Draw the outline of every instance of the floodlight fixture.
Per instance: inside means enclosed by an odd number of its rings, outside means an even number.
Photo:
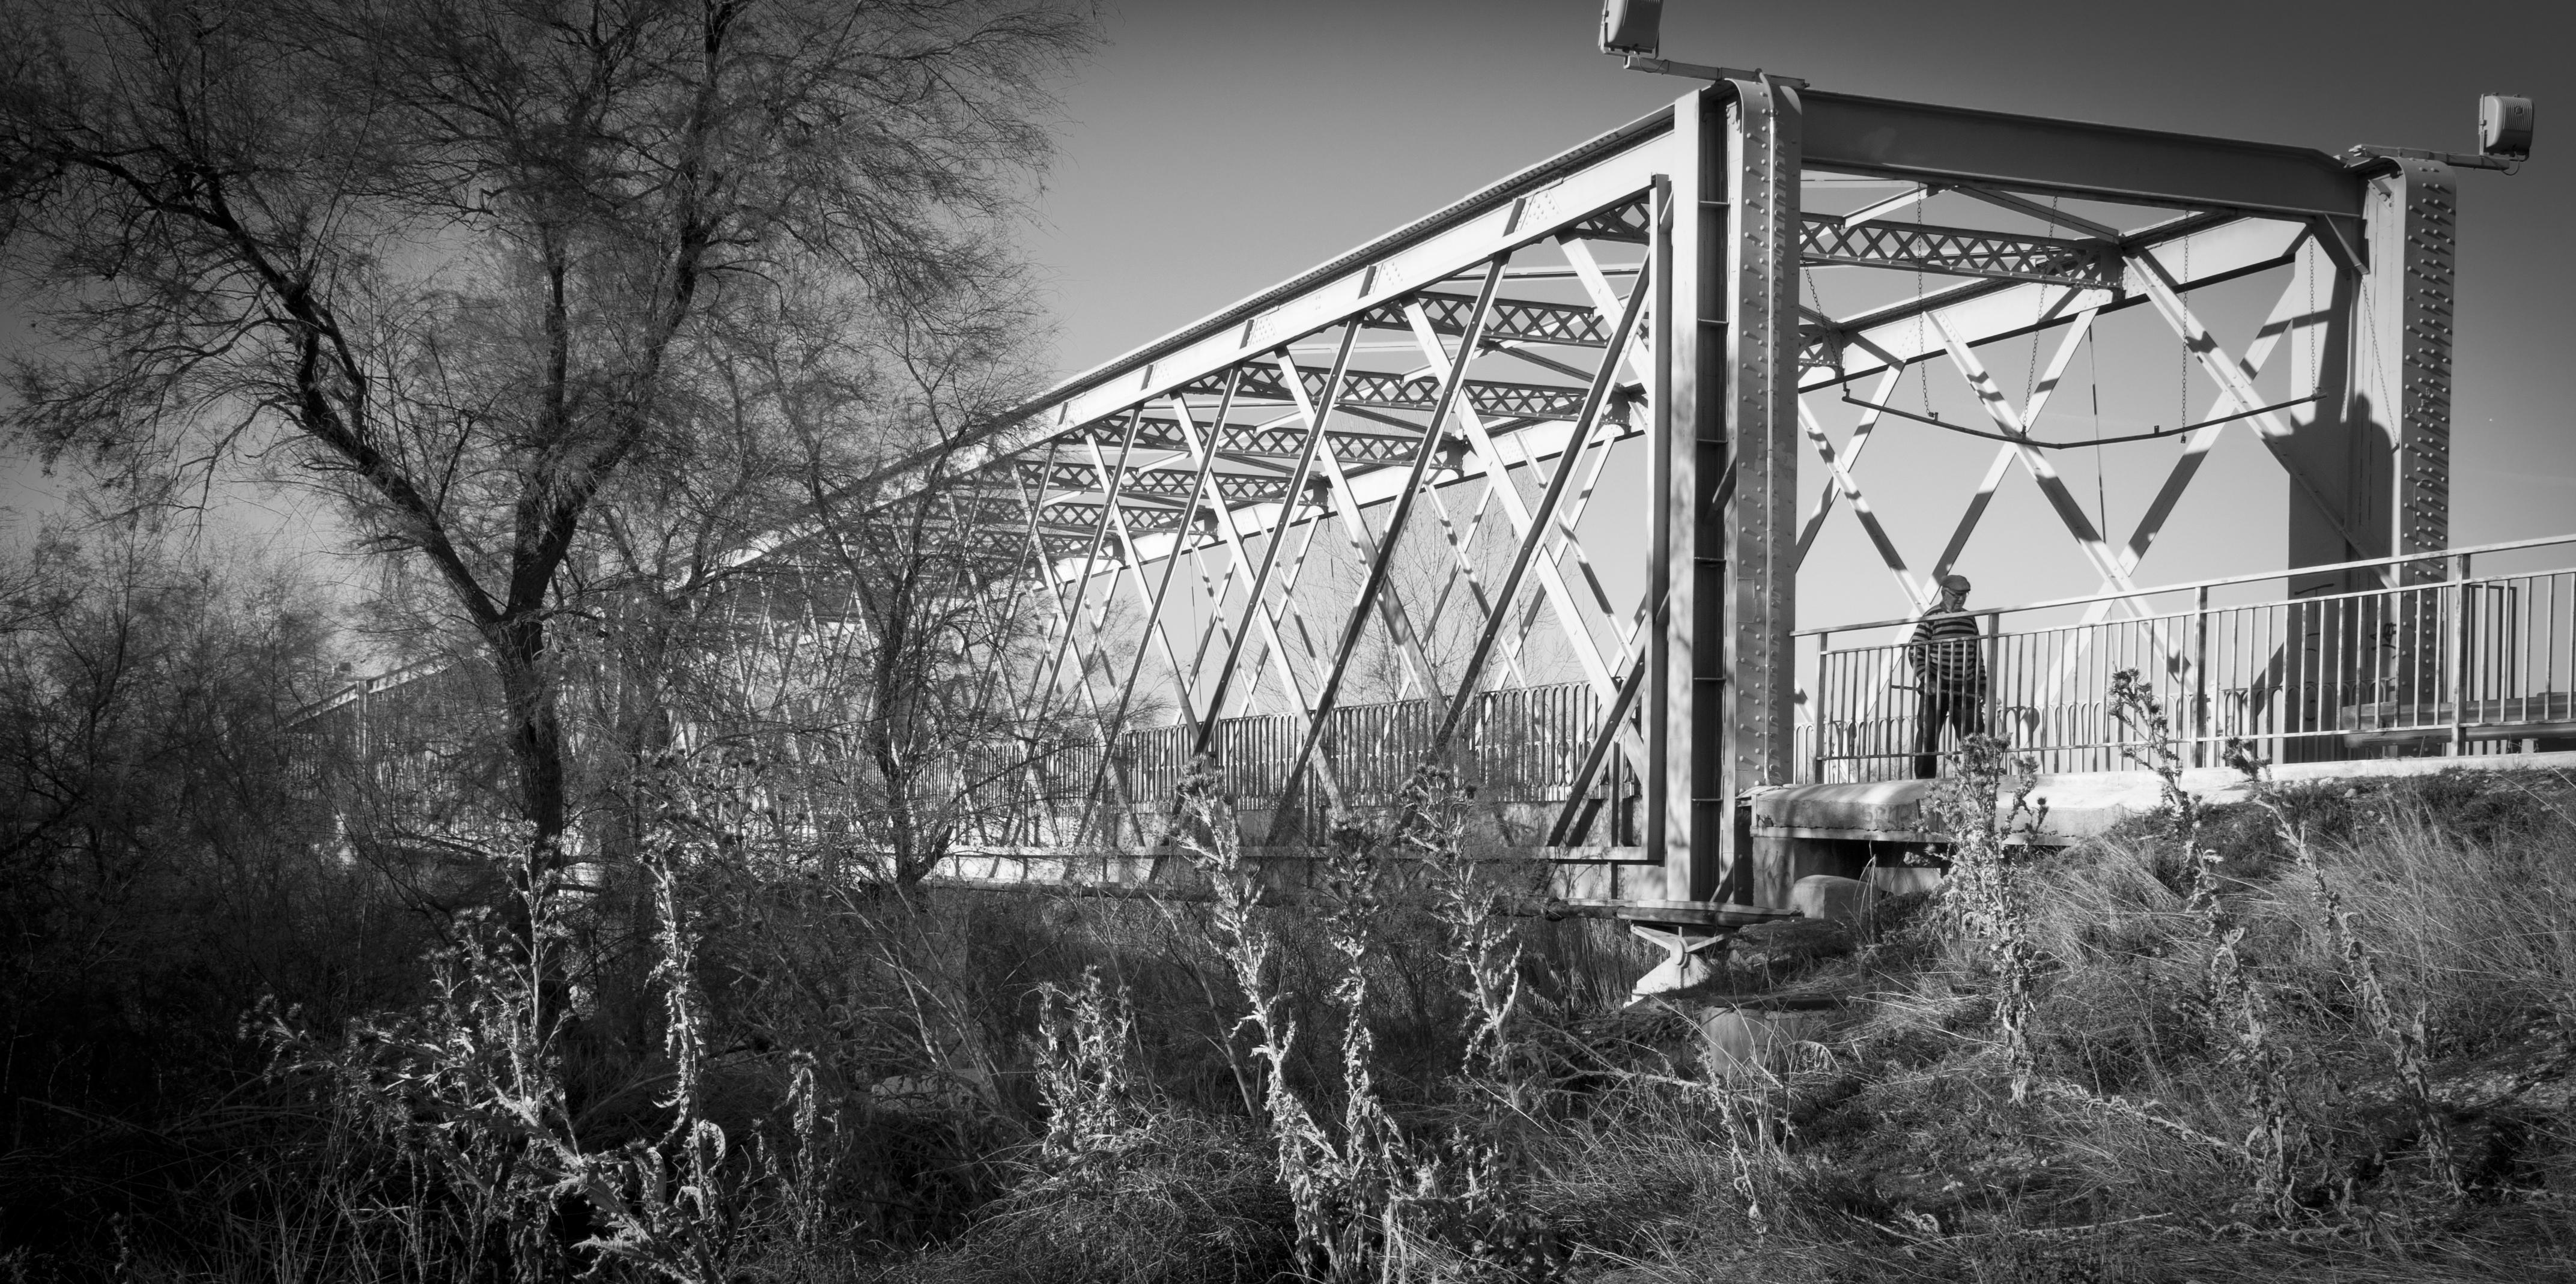
[[[2524,96],[2489,94],[2481,97],[2479,105],[2479,152],[2483,156],[2517,162],[2528,159],[2531,147],[2534,113],[2533,100]]]
[[[2535,112],[2533,101],[2527,96],[2491,94],[2479,98],[2478,151],[2474,154],[2374,145],[2357,146],[2344,153],[2347,165],[2377,165],[2393,159],[2430,161],[2464,169],[2494,170],[2512,173],[2529,158]]]
[[[1804,89],[1807,81],[1740,69],[1667,61],[1659,56],[1663,0],[1604,0],[1598,46],[1603,53],[1622,57],[1624,69],[1711,81],[1761,81],[1794,89]]]
[[[1605,0],[1602,12],[1600,34],[1600,50],[1606,54],[1627,54],[1653,58],[1659,53],[1659,30],[1662,13],[1662,0]]]

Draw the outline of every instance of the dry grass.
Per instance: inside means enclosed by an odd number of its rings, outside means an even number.
[[[1294,1239],[1288,1193],[1278,1184],[1267,1144],[1244,1127],[1168,1112],[1150,1120],[1124,1139],[1117,1164],[1099,1171],[1041,1172],[996,1202],[969,1232],[934,1250],[910,1257],[874,1276],[890,1284],[1054,1284],[1067,1281],[1116,1281],[1120,1284],[1245,1284],[1282,1278],[1290,1268]]]
[[[2271,805],[2205,808],[2188,829],[2145,817],[2095,842],[1990,867],[1983,907],[1904,897],[1880,905],[1857,953],[1728,975],[1740,998],[1830,1003],[1815,1046],[1760,1083],[1715,1075],[1683,1006],[1618,1009],[1618,984],[1651,961],[1610,924],[1496,918],[1491,886],[1466,877],[1443,813],[1378,841],[1429,843],[1404,878],[1346,860],[1339,911],[972,895],[855,899],[755,868],[676,868],[637,915],[640,942],[662,932],[660,994],[693,975],[686,1002],[604,1007],[562,1045],[563,1125],[641,1182],[645,1147],[713,1191],[734,1279],[1246,1281],[1295,1278],[1300,1231],[1338,1236],[1337,1257],[1302,1260],[1368,1280],[2219,1281],[2576,1280],[2576,1063],[2576,782],[2494,775],[2275,791]],[[447,1171],[350,1120],[309,1117],[207,1179],[189,1245],[138,1224],[124,1272],[138,1279],[443,1278],[455,1257],[401,1256],[399,1236],[453,1234],[468,1203]],[[1272,1120],[1292,1098],[1310,1135],[1292,1151],[1332,1186],[1303,1211]],[[665,1141],[682,1115],[719,1127],[732,1143],[720,1162]],[[603,1052],[607,1016],[640,1011],[626,1061]],[[1289,1040],[1243,1028],[1249,988]],[[48,1278],[49,1264],[18,1255],[0,1278]],[[508,1147],[461,1124],[457,1134],[497,1157]]]
[[[2216,896],[2198,908],[2168,820],[2150,817],[2019,870],[2017,932],[2031,953],[2030,1092],[2015,1103],[2016,1056],[1997,1012],[2003,977],[1991,935],[1904,905],[1858,960],[1820,962],[1770,985],[1847,999],[1829,1037],[1834,1063],[1786,1077],[1763,1098],[1775,1121],[1753,1141],[1721,1089],[1693,1084],[1686,1039],[1664,1030],[1625,1049],[1633,1073],[1584,1094],[1547,1122],[1542,1202],[1574,1242],[1578,1274],[1601,1280],[2319,1281],[2576,1280],[2576,1127],[2571,1127],[2570,1015],[2576,1013],[2576,788],[2565,781],[2505,776],[2286,791],[2276,797],[2343,918],[2343,938],[2292,840],[2255,807],[2211,808],[2198,819]],[[2223,927],[2261,1034],[2213,1017],[2211,915]],[[2368,976],[2384,991],[2379,1008],[2410,1028],[2420,1013],[2422,1083],[2442,1127],[2424,1127],[2387,1015],[2374,1016]],[[2279,1079],[2276,1093],[2249,1093],[2251,1039]],[[2283,1113],[2277,1156],[2266,1151],[2266,1109]],[[2465,1188],[2454,1194],[2443,1168],[2446,1148]]]

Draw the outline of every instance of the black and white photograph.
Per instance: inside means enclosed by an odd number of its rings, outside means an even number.
[[[2282,0],[2121,8],[1980,0],[0,0],[0,1284],[2576,1284],[2576,170],[2540,116],[2576,106],[2576,8]]]

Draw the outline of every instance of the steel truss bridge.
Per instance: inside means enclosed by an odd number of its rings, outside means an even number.
[[[947,866],[962,881],[1151,882],[1176,782],[1208,763],[1254,848],[1311,842],[1328,812],[1383,808],[1421,762],[1451,762],[1475,788],[1493,844],[1556,862],[1567,904],[1667,924],[1721,921],[1725,904],[1779,905],[1797,874],[1843,868],[1906,824],[1798,822],[1792,805],[1919,792],[1901,642],[2013,473],[2027,474],[2100,587],[2081,598],[1987,611],[1988,727],[2057,771],[2120,770],[2128,734],[2105,711],[2111,673],[2138,669],[2159,691],[2195,763],[2236,735],[2285,760],[2554,748],[2575,732],[2576,576],[2524,569],[2533,546],[2450,549],[2448,459],[2456,199],[2450,163],[2384,151],[2347,154],[1855,97],[1751,75],[1719,82],[1085,374],[940,462],[886,482],[892,497],[942,489],[940,533],[982,555],[990,611],[1039,626],[1039,642],[967,657],[999,698],[1037,717],[1074,714],[1097,733],[1017,770],[976,777],[998,800]],[[2099,528],[2031,429],[2107,316],[2139,309],[2219,395],[2200,422],[2179,425],[2157,497],[2126,533]],[[2223,434],[2251,435],[2283,474],[2289,570],[2165,587],[2135,576]],[[1938,543],[1901,542],[1871,505],[1859,466],[1872,441],[1900,419],[1989,460]],[[1799,620],[1800,567],[1830,522],[1852,523],[1912,609],[1907,617],[1827,628]],[[2194,309],[2195,292],[2261,277],[2281,290],[2251,342],[2231,348]],[[1965,389],[1985,418],[1965,424],[1898,408],[1901,380]],[[1990,354],[2027,345],[2034,376],[2016,396]]]

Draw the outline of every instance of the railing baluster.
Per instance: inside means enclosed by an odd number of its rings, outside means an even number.
[[[2466,732],[2469,701],[2472,695],[2470,667],[2472,662],[2471,608],[2469,575],[2470,559],[2464,554],[2450,558],[2451,600],[2454,612],[2448,648],[2452,658],[2450,674],[2451,716],[2449,720],[2448,755],[2454,757],[2466,756],[2467,748]]]
[[[2207,682],[2209,587],[2202,586],[2195,591],[2193,656],[2191,661],[2192,683],[2192,762],[2195,767],[2207,767],[2209,756],[2209,690]]]

